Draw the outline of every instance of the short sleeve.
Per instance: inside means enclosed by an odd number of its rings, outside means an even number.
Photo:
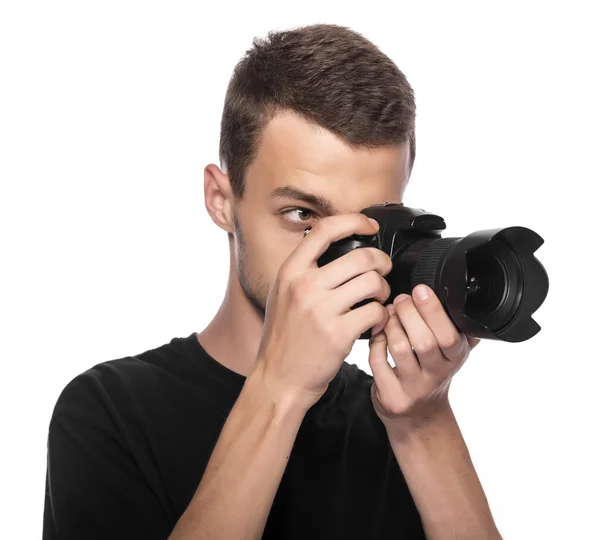
[[[43,526],[43,540],[148,539],[167,539],[171,531],[166,513],[125,446],[110,430],[61,415],[54,415],[49,426],[45,499]]]

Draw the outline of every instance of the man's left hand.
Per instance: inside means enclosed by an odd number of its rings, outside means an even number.
[[[375,411],[386,427],[395,429],[399,426],[418,425],[449,408],[448,392],[451,379],[467,359],[471,350],[479,343],[480,339],[468,336],[457,330],[432,289],[423,284],[414,287],[412,296],[403,294],[396,297],[394,303],[386,306],[390,317],[384,328],[370,339],[369,362],[375,379],[370,391]],[[390,366],[387,359],[388,348],[396,367]],[[426,297],[419,296],[421,291],[426,293]]]

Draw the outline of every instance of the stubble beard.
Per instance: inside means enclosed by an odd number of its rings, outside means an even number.
[[[247,246],[239,222],[234,213],[235,240],[237,240],[237,255],[236,257],[238,278],[243,291],[249,301],[260,316],[264,321],[266,310],[266,304],[269,288],[262,275],[254,273],[252,269],[252,264],[247,250]]]

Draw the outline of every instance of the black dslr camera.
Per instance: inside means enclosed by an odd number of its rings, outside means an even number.
[[[440,232],[447,227],[443,218],[420,209],[411,208],[397,203],[382,203],[365,208],[360,212],[379,222],[380,228],[374,236],[354,235],[332,243],[318,260],[318,266],[322,266],[354,249],[364,247],[377,247],[389,255],[393,263],[393,269],[385,278],[391,289],[389,303],[400,293],[411,294],[414,287],[421,283],[428,285],[439,298],[446,312],[459,331],[474,337],[515,342],[525,341],[538,333],[541,328],[531,317],[546,298],[549,285],[547,272],[533,254],[544,242],[538,234],[527,228],[518,226],[477,231],[465,237],[442,238]],[[353,309],[375,300],[370,298],[355,304]],[[358,339],[369,339],[372,333],[370,328]]]

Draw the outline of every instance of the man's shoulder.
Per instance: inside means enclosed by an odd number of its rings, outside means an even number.
[[[73,419],[87,420],[86,416],[97,413],[101,408],[106,412],[113,412],[116,408],[130,407],[136,399],[154,396],[165,390],[167,380],[187,377],[185,373],[187,365],[185,353],[179,344],[180,338],[175,338],[169,342],[159,346],[139,353],[105,361],[96,364],[72,378],[61,391],[54,407],[53,416],[67,416]]]

